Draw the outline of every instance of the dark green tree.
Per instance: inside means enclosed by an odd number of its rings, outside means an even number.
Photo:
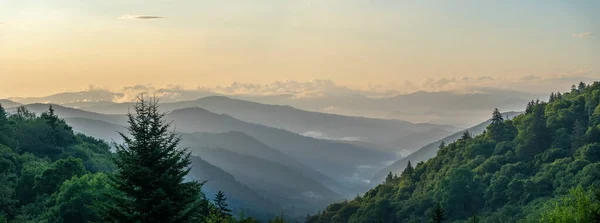
[[[228,205],[226,202],[227,199],[222,191],[218,191],[214,199],[214,204],[218,215],[223,218],[231,217],[231,211],[232,210],[228,209]]]
[[[443,141],[439,144],[438,149],[441,149],[445,147],[446,145],[444,141]]]
[[[580,147],[584,145],[585,141],[585,135],[587,130],[587,126],[586,126],[581,122],[577,119],[574,123],[571,138],[571,147],[573,151]]]
[[[135,114],[129,113],[128,118],[130,137],[120,133],[124,141],[124,145],[117,145],[115,163],[117,167],[117,172],[111,179],[111,184],[119,193],[109,194],[109,198],[113,200],[114,204],[103,206],[103,217],[110,222],[190,222],[200,210],[202,206],[202,201],[201,183],[194,181],[184,183],[184,178],[189,171],[190,155],[186,150],[178,148],[180,137],[169,131],[170,123],[165,122],[164,118],[165,114],[159,111],[158,103],[156,99],[147,102],[142,95],[134,106]]]
[[[430,215],[430,222],[433,223],[440,223],[446,220],[445,212],[443,208],[438,204],[440,203],[436,203]]]
[[[68,159],[61,159],[55,162],[47,169],[42,172],[41,175],[36,176],[35,179],[34,189],[37,194],[51,194],[58,190],[58,189],[63,182],[75,176],[82,176],[86,174],[86,170],[82,163],[81,159],[70,157],[66,158]]]
[[[472,137],[471,133],[467,130],[464,132],[463,133],[461,137],[462,140],[467,140],[472,139]]]
[[[578,85],[577,90],[581,93],[583,93],[586,87],[586,84],[582,82],[581,81]]]
[[[492,121],[491,124],[494,125],[499,125],[503,124],[504,118],[503,119],[502,115],[497,108],[495,108],[493,114],[491,121]]]
[[[499,142],[503,140],[504,136],[505,128],[504,123],[504,119],[498,109],[496,108],[493,113],[491,120],[491,124],[487,127],[487,129],[492,139],[493,139]]]

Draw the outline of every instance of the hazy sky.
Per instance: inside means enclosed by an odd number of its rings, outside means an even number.
[[[333,0],[196,0],[192,1],[106,0],[89,1],[73,0],[0,0],[0,97],[45,95],[58,92],[82,90],[90,85],[113,90],[138,84],[151,84],[155,86],[181,85],[187,88],[227,86],[234,82],[263,84],[287,80],[305,82],[317,79],[331,80],[337,84],[361,89],[384,88],[404,92],[419,90],[439,90],[458,82],[491,86],[507,84],[526,88],[552,80],[600,79],[600,1],[516,0],[494,1],[477,0],[469,1]]]

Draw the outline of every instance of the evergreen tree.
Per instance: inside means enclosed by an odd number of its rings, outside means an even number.
[[[438,204],[440,203],[436,203],[432,212],[430,216],[430,222],[433,223],[440,223],[446,220],[445,212],[443,208]]]
[[[585,141],[585,137],[584,137],[587,130],[587,127],[578,120],[576,120],[574,124],[572,133],[571,138],[571,147],[573,151],[580,147],[584,145]]]
[[[0,103],[0,143],[9,147],[14,148],[16,147],[16,143],[15,140],[11,139],[12,133],[12,129],[10,125],[9,124],[8,115]]]
[[[157,100],[145,101],[142,95],[134,106],[135,114],[129,113],[128,118],[130,137],[120,133],[124,141],[124,145],[117,145],[115,163],[117,167],[117,173],[111,177],[111,185],[120,192],[116,194],[108,194],[114,204],[103,206],[103,217],[110,222],[190,222],[194,215],[200,211],[202,200],[201,184],[195,181],[189,182],[182,182],[189,171],[190,155],[187,151],[177,148],[181,138],[169,132],[170,123],[164,121],[164,113],[159,112]]]
[[[472,139],[471,133],[467,130],[466,130],[461,137],[462,140],[467,140]]]
[[[218,192],[215,197],[214,201],[214,205],[216,206],[217,215],[218,215],[223,218],[232,216],[231,215],[231,211],[232,210],[228,209],[228,205],[226,202],[227,199],[222,191],[218,191]]]
[[[492,119],[492,125],[499,125],[503,124],[504,119],[503,119],[502,115],[497,108],[495,108],[493,114],[491,121]]]
[[[586,87],[586,84],[582,82],[581,81],[578,85],[578,86],[577,90],[581,93],[583,93]]]
[[[504,124],[504,119],[498,109],[496,108],[493,113],[491,120],[491,124],[487,127],[492,138],[493,139],[499,142],[503,140],[505,127]]]
[[[408,179],[412,176],[414,172],[414,168],[409,160],[406,167],[402,172],[400,177],[404,180]]]
[[[394,179],[393,176],[392,172],[390,171],[386,177],[385,182],[386,183],[391,183],[393,180]]]
[[[473,216],[469,218],[469,223],[479,223],[479,218],[475,215],[473,215]]]
[[[552,91],[549,98],[549,101],[547,102],[553,102],[555,99],[555,95]]]
[[[441,149],[445,147],[446,145],[444,141],[443,141],[439,144],[438,149]]]

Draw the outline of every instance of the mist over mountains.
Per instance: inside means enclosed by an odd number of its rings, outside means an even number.
[[[482,120],[486,118],[490,107],[497,107],[502,110],[523,110],[522,105],[530,100],[547,96],[510,90],[503,90],[491,88],[473,88],[469,91],[464,92],[446,91],[419,91],[407,94],[391,91],[378,92],[374,91],[358,91],[324,81],[280,83],[271,87],[262,86],[261,91],[267,91],[263,94],[254,94],[252,85],[247,84],[238,86],[221,87],[214,89],[203,89],[187,90],[177,86],[162,88],[157,88],[141,85],[125,87],[119,92],[96,88],[78,92],[67,92],[41,97],[13,97],[8,99],[22,104],[41,103],[53,103],[86,110],[109,114],[124,114],[137,95],[142,93],[159,98],[163,104],[174,103],[172,110],[186,107],[177,105],[189,104],[198,99],[213,96],[225,96],[229,98],[274,105],[288,105],[302,110],[352,116],[404,120],[416,123],[431,123],[452,125],[465,128],[478,123],[472,120]]]
[[[442,117],[453,111],[465,110],[455,104],[475,110],[498,103],[508,106],[523,101],[526,96],[520,94],[492,97],[480,94],[456,94],[449,92],[418,92],[413,94],[384,98],[371,98],[359,96],[339,98],[296,98],[285,96],[253,97],[254,101],[242,100],[243,97],[209,96],[196,99],[161,103],[159,108],[166,112],[165,119],[173,122],[172,130],[182,137],[181,146],[188,148],[192,155],[192,168],[188,179],[207,180],[207,195],[212,196],[219,189],[224,191],[230,196],[233,207],[237,210],[244,210],[257,216],[271,216],[276,213],[263,211],[267,209],[285,212],[287,216],[301,217],[306,213],[313,213],[329,204],[353,197],[364,192],[382,180],[389,171],[399,172],[407,160],[422,161],[432,157],[436,150],[428,148],[442,140],[451,140],[458,137],[460,128],[455,126],[405,121],[395,117],[386,119],[352,116],[303,110],[290,105],[311,105],[314,110],[320,110],[318,105],[326,106],[335,105],[355,112],[366,111],[390,111],[389,116],[399,115],[398,109],[418,113],[423,109],[437,109],[447,111],[438,113]],[[43,98],[18,99],[20,103],[4,100],[8,113],[15,113],[19,105],[24,104],[27,109],[38,114],[47,111],[49,105],[41,102],[48,101],[58,101],[63,103],[52,102],[56,114],[67,122],[77,132],[96,137],[112,143],[123,143],[118,132],[126,132],[127,121],[126,114],[134,104],[130,102],[94,101],[88,99],[101,99],[116,96],[106,92],[93,92],[91,97],[87,92],[59,94]],[[470,101],[482,101],[483,105],[471,105]],[[476,132],[484,127],[476,127],[470,130]],[[471,119],[476,120],[476,111]]]

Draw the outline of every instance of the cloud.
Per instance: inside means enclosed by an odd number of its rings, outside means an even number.
[[[542,79],[540,77],[532,75],[527,75],[522,77],[521,76],[520,80],[525,81],[530,81]]]
[[[582,33],[576,33],[572,34],[573,37],[577,37],[581,39],[590,37],[591,36],[595,35],[594,33],[588,32],[584,32]]]
[[[120,17],[119,18],[119,19],[128,20],[149,20],[162,19],[167,18],[162,16],[146,15],[124,15]]]

